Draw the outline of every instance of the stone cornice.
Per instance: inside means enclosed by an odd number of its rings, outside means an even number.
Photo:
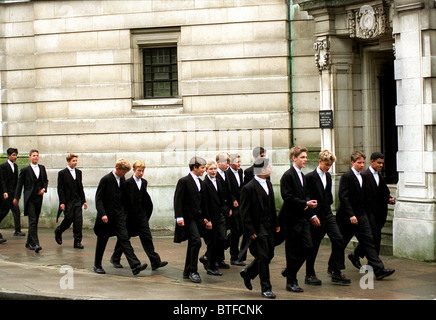
[[[306,0],[308,1],[304,1],[299,4],[302,10],[306,11],[310,10],[326,8],[331,7],[331,8],[340,7],[351,5],[368,2],[367,0],[314,0]]]

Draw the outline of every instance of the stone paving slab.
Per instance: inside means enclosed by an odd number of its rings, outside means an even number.
[[[208,275],[200,263],[199,270],[202,281],[199,285],[182,278],[182,273],[187,243],[174,244],[171,231],[154,231],[153,235],[155,247],[162,259],[169,262],[166,267],[153,271],[149,267],[137,276],[133,276],[124,256],[121,261],[124,267],[116,270],[109,261],[115,242],[115,237],[109,240],[103,260],[103,267],[106,271],[105,275],[96,274],[92,271],[95,249],[96,237],[92,230],[84,230],[83,250],[73,249],[72,230],[67,230],[63,236],[63,245],[55,243],[53,229],[39,229],[39,237],[42,250],[39,254],[25,248],[26,237],[13,237],[13,230],[5,229],[0,230],[7,242],[0,244],[0,299],[61,300],[140,300],[169,301],[240,301],[266,301],[260,294],[260,286],[258,277],[252,281],[253,291],[246,290],[239,273],[242,267],[233,266],[228,270],[222,270],[223,276],[219,277]],[[331,301],[356,300],[436,300],[436,263],[415,261],[388,256],[381,256],[385,266],[397,269],[393,275],[380,281],[373,280],[373,289],[369,280],[346,259],[346,275],[353,282],[349,285],[333,284],[327,274],[327,262],[330,252],[329,245],[322,245],[315,266],[319,277],[324,283],[320,286],[311,286],[304,284],[304,264],[298,275],[300,286],[304,289],[303,293],[292,293],[285,290],[285,280],[280,273],[285,265],[284,243],[276,248],[275,256],[270,265],[271,283],[278,300],[327,300]],[[138,257],[142,263],[150,263],[141,246],[138,238],[133,238],[131,242]],[[362,289],[361,282],[370,288]],[[201,254],[207,248],[203,243]],[[253,258],[249,254],[248,263]]]

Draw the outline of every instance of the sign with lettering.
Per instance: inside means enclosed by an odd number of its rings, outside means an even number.
[[[320,111],[319,112],[319,118],[320,128],[326,129],[329,128],[333,128],[333,111],[331,110],[322,110]]]

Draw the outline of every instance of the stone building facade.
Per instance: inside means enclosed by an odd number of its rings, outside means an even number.
[[[44,218],[51,224],[57,207],[56,180],[58,171],[65,166],[65,153],[72,152],[79,154],[79,165],[82,169],[90,210],[84,213],[89,226],[95,217],[94,195],[99,179],[112,169],[117,159],[123,157],[129,160],[143,159],[147,166],[145,175],[156,207],[152,221],[154,228],[173,227],[173,194],[177,179],[189,172],[188,160],[195,155],[213,159],[218,151],[239,152],[244,169],[253,161],[251,151],[256,145],[265,145],[275,164],[277,181],[288,162],[289,128],[288,26],[286,2],[282,1],[187,1],[4,1],[0,6],[1,35],[2,149],[15,145],[22,154],[36,147],[41,153],[41,161],[49,170],[50,189],[45,201]],[[165,92],[165,81],[155,83],[155,95],[147,96],[145,69],[148,50],[155,50],[153,59],[165,59],[168,48],[176,49],[170,77],[162,64],[154,67],[156,79],[172,78],[175,92]]]
[[[172,198],[177,179],[188,172],[187,161],[195,155],[213,159],[219,150],[240,154],[243,169],[252,164],[251,149],[263,144],[274,164],[272,180],[277,189],[282,173],[289,167],[288,148],[293,145],[304,145],[310,148],[312,158],[324,147],[333,150],[338,159],[333,170],[337,178],[350,167],[349,156],[354,149],[361,149],[368,155],[374,151],[386,153],[386,179],[398,190],[393,221],[393,251],[395,255],[425,260],[435,260],[435,114],[436,9],[434,0],[319,1],[279,0],[162,0],[126,1],[0,1],[1,149],[16,146],[22,154],[36,147],[49,173],[49,191],[45,199],[43,221],[48,225],[53,224],[58,202],[56,191],[56,173],[65,166],[65,153],[79,153],[79,167],[83,170],[89,207],[85,215],[85,224],[91,226],[95,216],[94,195],[99,179],[110,171],[118,158],[143,159],[147,165],[145,176],[156,208],[151,223],[154,228],[172,228],[174,224]],[[306,171],[312,170],[316,162],[311,162]]]

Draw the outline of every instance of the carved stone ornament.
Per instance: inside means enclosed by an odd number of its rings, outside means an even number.
[[[350,37],[353,38],[371,39],[379,36],[388,32],[389,28],[387,21],[387,15],[385,10],[382,4],[377,6],[363,5],[359,10],[352,10],[348,12],[348,26]]]
[[[320,72],[323,70],[328,70],[330,67],[330,63],[329,59],[330,53],[330,44],[328,40],[329,39],[323,39],[321,40],[317,40],[314,44],[313,46],[315,51],[315,61],[316,65]]]

